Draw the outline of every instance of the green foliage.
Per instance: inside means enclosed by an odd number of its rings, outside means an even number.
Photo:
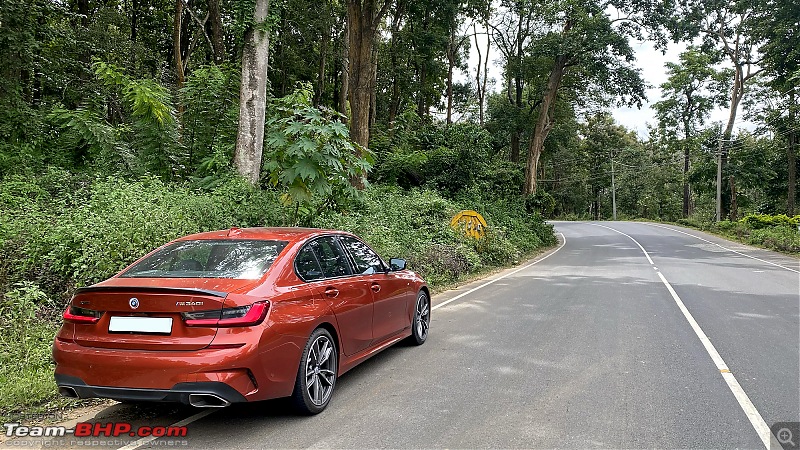
[[[698,47],[689,47],[686,51],[681,53],[679,63],[668,62],[666,65],[668,80],[660,86],[662,91],[662,100],[654,104],[660,127],[676,136],[681,135],[687,146],[694,146],[691,142],[697,125],[702,125],[715,106],[724,106],[727,100],[727,94],[730,90],[729,79],[731,74],[726,71],[718,71],[713,66],[719,56],[709,52],[704,52]]]
[[[121,110],[113,101],[106,105],[88,105],[69,110],[59,107],[54,108],[49,117],[65,134],[64,140],[72,150],[76,164],[98,165],[111,172],[118,172],[121,162],[128,171],[140,174],[151,173],[169,177],[178,170],[183,162],[181,158],[175,111],[171,104],[171,97],[167,89],[151,79],[134,80],[125,74],[123,70],[113,65],[98,61],[93,66],[96,75],[108,91],[110,98],[118,97],[121,104]],[[99,112],[101,107],[110,111],[107,119]]]
[[[317,214],[358,197],[359,193],[350,180],[361,179],[372,168],[373,160],[371,153],[349,139],[349,131],[346,125],[340,121],[341,115],[332,110],[315,108],[312,104],[312,88],[308,85],[302,85],[291,94],[285,97],[273,100],[265,130],[267,148],[263,169],[266,173],[269,183],[280,191],[285,205],[290,205],[296,209],[290,224],[306,223]]]
[[[725,220],[715,223],[694,218],[677,220],[679,224],[688,226],[719,234],[731,239],[737,240],[741,242],[787,253],[800,254],[800,231],[797,226],[800,222],[800,216],[791,217],[784,215],[751,214],[738,221]]]
[[[360,235],[384,257],[406,257],[412,269],[419,272],[434,286],[455,282],[468,274],[498,266],[517,262],[528,253],[543,246],[555,244],[552,226],[545,224],[541,216],[528,214],[521,199],[511,200],[488,200],[475,191],[465,192],[458,200],[448,200],[433,190],[415,189],[405,192],[396,187],[383,185],[368,189],[360,203],[347,213],[319,216],[312,224],[317,227],[347,230]],[[449,222],[456,213],[466,209],[474,209],[483,214],[489,225],[489,232],[486,238],[480,241],[464,237],[450,228]]]
[[[194,171],[193,181],[200,187],[207,189],[215,187],[222,183],[232,171],[232,159],[238,130],[239,98],[239,74],[235,67],[210,65],[199,68],[191,73],[180,93],[180,100],[185,108],[181,117],[183,142],[187,155],[187,168]]]
[[[770,228],[756,229],[751,232],[748,239],[748,243],[784,252],[797,254],[800,253],[800,234],[797,230],[786,227],[772,227]]]
[[[128,76],[119,68],[97,60],[93,66],[96,75],[110,91],[110,95],[119,95],[123,105],[122,122],[118,127],[136,156],[139,167],[133,167],[136,173],[149,172],[167,177],[178,171],[183,163],[178,137],[177,121],[175,119],[176,112],[171,103],[171,96],[165,87],[151,79],[134,80]]]
[[[435,190],[450,198],[457,197],[460,193],[477,188],[492,193],[494,197],[518,196],[524,178],[521,166],[492,156],[492,135],[479,125],[467,123],[446,125],[441,123],[420,125],[418,117],[413,111],[407,111],[390,134],[379,130],[375,147],[377,161],[374,178],[379,182],[397,184],[404,188],[421,187],[425,186]]]
[[[784,214],[775,215],[763,214],[750,214],[740,220],[740,222],[755,230],[774,227],[788,227],[796,230],[800,222],[800,215],[792,217],[790,217]]]
[[[109,277],[147,252],[172,239],[187,234],[236,226],[278,225],[281,221],[281,209],[273,192],[255,190],[242,180],[233,179],[207,193],[198,193],[179,186],[169,185],[152,176],[132,182],[114,178],[95,180],[81,190],[65,184],[53,192],[48,192],[47,180],[26,181],[18,178],[0,184],[0,210],[3,216],[0,227],[4,232],[0,248],[4,256],[0,265],[0,281],[6,284],[32,279],[47,288],[48,295],[60,296],[74,287],[90,284]]]
[[[33,282],[21,282],[15,284],[0,299],[0,381],[2,388],[0,399],[0,414],[16,409],[23,405],[29,405],[51,396],[55,390],[55,384],[52,377],[53,366],[51,360],[50,350],[54,334],[57,327],[55,318],[59,317],[61,304],[53,301]]]
[[[552,216],[555,206],[555,200],[552,195],[542,190],[540,190],[535,194],[527,196],[525,200],[525,209],[530,213],[537,213],[548,218]]]

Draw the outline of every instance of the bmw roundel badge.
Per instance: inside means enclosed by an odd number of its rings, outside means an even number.
[[[139,301],[138,299],[134,297],[129,300],[129,306],[133,309],[137,309],[139,306]]]

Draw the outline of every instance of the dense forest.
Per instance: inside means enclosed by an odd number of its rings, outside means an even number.
[[[799,252],[796,183],[800,94],[800,9],[790,0],[547,0],[4,0],[0,6],[0,275],[4,385],[18,386],[3,395],[3,411],[52,397],[47,349],[60,309],[75,287],[100,281],[169,239],[193,232],[237,226],[304,225],[356,231],[385,256],[404,256],[437,287],[478,271],[511,263],[556,240],[545,219],[654,219],[708,227],[778,249]],[[664,68],[669,80],[660,86],[660,98],[646,98],[647,85],[632,45],[645,40],[660,51],[677,44],[687,49]],[[461,209],[476,209],[487,217],[490,232],[482,242],[464,239],[448,227],[449,218]],[[611,111],[619,106],[639,106],[653,100],[657,118],[644,137],[614,121]],[[729,113],[723,123],[708,120],[716,108]],[[746,131],[735,126],[744,119],[755,125]]]
[[[431,186],[450,194],[475,182],[471,177],[489,179],[501,190],[553,202],[554,215],[610,217],[611,163],[619,173],[618,210],[623,216],[671,219],[709,215],[717,183],[716,160],[722,168],[722,218],[738,219],[750,212],[795,214],[798,61],[797,8],[787,1],[546,1],[309,1],[141,0],[116,1],[4,1],[0,21],[3,59],[0,175],[39,173],[46,167],[127,177],[149,174],[169,182],[184,182],[206,189],[235,167],[253,183],[288,192],[294,202],[329,201],[348,196],[350,185],[361,188],[360,173],[370,182],[414,187]],[[630,44],[646,39],[661,50],[672,41],[692,44],[664,69],[670,75],[655,106],[659,118],[644,139],[615,124],[608,112],[614,106],[643,104],[646,87]],[[268,100],[263,145],[252,127],[257,104]],[[730,111],[727,123],[708,123],[709,112],[718,107]],[[737,118],[757,123],[757,129],[745,132],[735,129]],[[480,141],[453,145],[449,134]],[[461,173],[438,180],[449,164]],[[502,64],[502,79],[491,78],[490,68]]]

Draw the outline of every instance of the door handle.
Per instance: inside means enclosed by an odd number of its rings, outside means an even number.
[[[336,298],[339,294],[339,290],[333,287],[329,287],[325,289],[325,295],[328,297],[332,298]]]
[[[371,286],[372,291],[376,293],[377,293],[381,290],[381,286],[379,284],[375,283],[374,282]]]

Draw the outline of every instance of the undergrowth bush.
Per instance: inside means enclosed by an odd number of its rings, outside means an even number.
[[[797,226],[800,222],[800,216],[790,217],[786,215],[751,214],[738,221],[724,220],[716,223],[699,220],[695,218],[679,219],[677,223],[683,225],[720,234],[724,236],[741,242],[787,253],[800,253],[800,231]]]
[[[384,257],[406,257],[411,267],[425,277],[434,286],[453,282],[469,273],[519,261],[521,257],[537,248],[555,243],[552,226],[545,224],[540,216],[526,213],[523,200],[486,200],[471,191],[455,200],[445,199],[434,190],[414,189],[405,193],[395,186],[376,186],[366,192],[364,198],[347,213],[323,216],[316,219],[313,226],[346,230],[360,235]],[[449,222],[457,212],[472,208],[483,215],[489,226],[486,238],[478,241],[464,237],[450,228]]]

